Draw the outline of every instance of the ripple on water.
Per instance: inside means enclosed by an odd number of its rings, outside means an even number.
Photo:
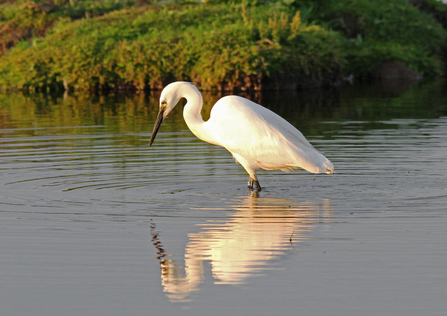
[[[103,126],[72,128],[11,129],[0,131],[0,203],[2,284],[5,289],[1,308],[6,304],[14,314],[35,314],[40,305],[44,315],[70,310],[75,314],[82,314],[88,308],[99,314],[146,314],[159,306],[159,315],[178,308],[167,302],[183,302],[195,299],[194,304],[186,305],[194,315],[197,310],[210,315],[230,305],[236,310],[248,310],[254,306],[269,314],[290,314],[298,308],[306,314],[329,314],[343,305],[345,314],[360,310],[373,314],[394,313],[396,304],[401,304],[401,310],[432,310],[433,304],[443,308],[445,300],[435,300],[445,287],[445,224],[447,133],[447,118],[382,120],[373,123],[361,116],[361,120],[329,121],[321,134],[316,119],[309,121],[310,141],[335,163],[335,175],[315,175],[302,171],[286,173],[260,171],[260,180],[263,190],[257,197],[247,191],[247,175],[226,150],[198,141],[184,127],[165,125],[153,147],[148,148],[149,132],[117,132],[118,128]],[[21,306],[27,306],[31,312],[19,312]],[[281,302],[266,311],[272,301]],[[261,314],[250,309],[249,314]]]
[[[106,128],[95,126],[80,134],[52,134],[52,130],[39,130],[28,135],[23,135],[23,129],[8,130],[0,141],[2,163],[1,167],[3,188],[8,192],[7,199],[3,204],[16,205],[15,201],[29,200],[29,205],[46,205],[50,202],[60,206],[64,200],[79,199],[80,203],[86,203],[96,198],[109,206],[121,199],[127,203],[132,200],[142,203],[166,203],[174,196],[185,199],[191,196],[204,198],[208,195],[222,196],[242,193],[246,194],[247,175],[226,150],[195,140],[188,131],[160,133],[157,146],[147,147],[148,133],[110,134]],[[328,139],[311,139],[312,143],[334,162],[336,172],[333,176],[308,174],[302,171],[288,173],[260,171],[260,180],[264,188],[263,194],[276,194],[298,198],[326,198],[339,199],[341,195],[352,200],[356,208],[363,202],[383,204],[382,200],[393,200],[409,204],[423,201],[428,196],[440,201],[445,195],[443,180],[446,173],[444,158],[447,150],[446,127],[447,119],[443,117],[435,120],[394,120],[384,123],[380,129],[356,131],[364,122],[341,122],[341,125],[350,126]]]

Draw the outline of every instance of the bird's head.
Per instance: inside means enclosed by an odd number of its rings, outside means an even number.
[[[183,93],[182,89],[185,85],[191,85],[190,83],[182,82],[175,82],[168,85],[163,89],[160,97],[160,101],[159,110],[153,130],[150,140],[149,146],[151,146],[154,140],[163,121],[173,109],[177,104],[182,97],[183,97]]]

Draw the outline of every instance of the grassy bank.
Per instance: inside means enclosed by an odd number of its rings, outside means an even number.
[[[430,9],[403,0],[387,1],[381,0],[375,1],[343,0],[335,2],[325,0],[284,2],[250,3],[183,3],[155,5],[131,1],[67,1],[59,0],[44,8],[43,3],[18,1],[2,5],[0,44],[0,86],[24,89],[134,89],[161,88],[168,80],[191,80],[203,89],[256,89],[295,88],[330,84],[352,73],[356,79],[372,77],[377,66],[386,61],[398,62],[425,76],[439,75],[443,68],[443,50],[447,36],[441,21],[444,6],[428,0],[423,3],[434,3]]]

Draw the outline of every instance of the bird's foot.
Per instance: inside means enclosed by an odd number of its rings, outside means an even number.
[[[258,181],[250,178],[249,182],[248,183],[248,188],[251,192],[252,191],[254,190],[258,192],[262,190],[262,189]]]

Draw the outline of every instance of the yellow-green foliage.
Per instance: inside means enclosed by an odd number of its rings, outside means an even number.
[[[65,84],[76,89],[129,86],[140,88],[147,86],[159,87],[162,81],[170,78],[192,80],[203,88],[208,89],[226,84],[230,86],[243,86],[258,82],[260,77],[287,73],[293,77],[305,73],[333,72],[340,68],[343,62],[339,35],[319,27],[302,25],[298,11],[278,6],[212,5],[190,5],[178,7],[156,7],[152,6],[118,10],[100,17],[71,22],[63,21],[55,25],[51,33],[34,45],[24,44],[18,46],[7,56],[0,60],[0,84],[21,87],[61,87]]]
[[[190,80],[204,89],[227,87],[259,87],[264,78],[277,83],[286,79],[292,81],[304,76],[317,82],[341,73],[365,76],[372,74],[375,67],[384,61],[398,61],[426,76],[440,73],[442,69],[442,55],[446,50],[447,31],[439,24],[447,25],[447,8],[433,0],[418,0],[412,1],[419,9],[406,0],[339,0],[291,0],[262,2],[252,1],[250,6],[243,0],[213,0],[206,4],[184,4],[187,0],[179,0],[178,4],[146,5],[149,1],[84,0],[75,1],[63,0],[51,1],[57,5],[50,13],[39,9],[46,0],[20,1],[1,6],[0,18],[0,64],[0,85],[19,88],[92,89],[131,87],[142,89],[147,87],[160,88],[169,80]],[[11,46],[15,47],[2,56]]]

